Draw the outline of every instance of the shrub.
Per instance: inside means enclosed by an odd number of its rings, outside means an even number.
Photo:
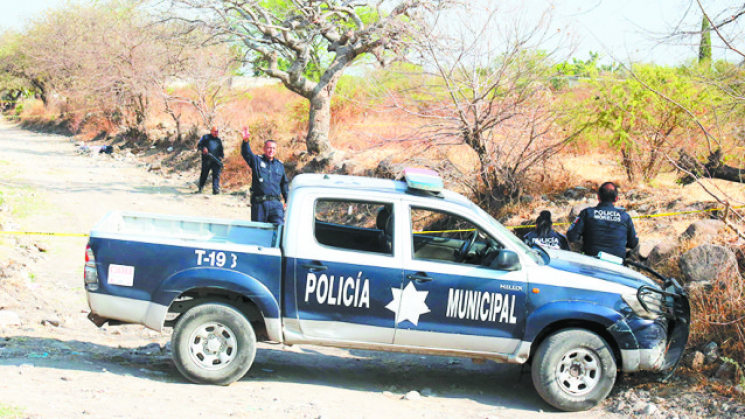
[[[717,280],[708,290],[703,287],[695,288],[690,292],[691,306],[691,329],[690,346],[700,346],[712,341],[720,346],[722,354],[731,358],[741,365],[745,364],[745,280],[741,275],[733,280]]]

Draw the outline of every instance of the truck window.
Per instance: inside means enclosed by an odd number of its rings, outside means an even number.
[[[388,254],[393,254],[393,233],[394,229],[393,208],[391,203],[349,201],[343,200],[328,200],[320,199],[315,202],[314,215],[314,232],[316,240],[323,245],[350,250]]]
[[[413,259],[433,260],[476,265],[488,265],[494,253],[503,248],[501,244],[487,235],[476,225],[464,218],[450,213],[428,209],[413,207],[411,211]]]

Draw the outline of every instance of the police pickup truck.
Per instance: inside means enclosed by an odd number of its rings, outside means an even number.
[[[536,391],[551,405],[566,411],[587,410],[602,401],[612,389],[618,372],[647,370],[671,373],[682,355],[688,336],[690,314],[687,297],[675,280],[656,274],[658,282],[618,263],[568,252],[531,248],[465,197],[444,189],[435,172],[406,169],[406,182],[348,176],[304,174],[293,179],[286,226],[239,221],[111,211],[93,228],[87,249],[84,279],[92,322],[98,324],[139,323],[156,330],[173,327],[172,350],[176,367],[190,382],[227,385],[243,377],[253,363],[258,341],[456,356],[512,363],[529,363]]]

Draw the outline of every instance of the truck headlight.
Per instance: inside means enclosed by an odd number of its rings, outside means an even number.
[[[640,292],[636,294],[625,294],[621,296],[624,302],[630,307],[634,314],[644,319],[655,320],[664,314],[667,310],[663,295],[656,292],[644,292],[640,288]]]

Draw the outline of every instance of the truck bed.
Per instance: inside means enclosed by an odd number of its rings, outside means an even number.
[[[167,240],[221,243],[229,243],[245,245],[254,245],[266,247],[278,247],[281,234],[281,227],[275,224],[201,217],[189,217],[147,213],[116,211],[111,211],[92,229],[91,237],[109,237],[114,236],[118,239],[140,240],[146,237],[148,241],[158,238]]]

